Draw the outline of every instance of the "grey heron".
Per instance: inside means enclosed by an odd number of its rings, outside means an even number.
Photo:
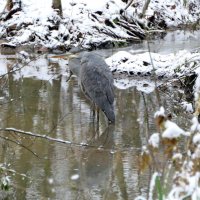
[[[113,104],[114,102],[114,94],[113,77],[111,72],[108,66],[102,57],[95,53],[91,52],[82,52],[77,55],[73,55],[69,56],[69,66],[70,70],[73,74],[77,76],[78,80],[78,82],[82,90],[85,95],[90,101],[104,112],[109,121],[109,122],[114,123],[115,121],[115,116]]]

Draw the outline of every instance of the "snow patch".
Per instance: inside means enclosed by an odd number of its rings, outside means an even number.
[[[111,71],[113,71],[116,73],[124,73],[130,75],[154,75],[154,72],[157,76],[164,77],[173,77],[175,73],[180,76],[182,74],[190,73],[193,67],[197,67],[196,61],[200,60],[200,53],[192,53],[188,51],[184,50],[183,50],[173,54],[175,53],[169,53],[171,54],[164,55],[157,53],[147,52],[139,54],[133,55],[124,51],[118,52],[112,56],[106,59],[107,64],[110,66]]]
[[[193,103],[189,103],[184,101],[184,102],[181,103],[182,107],[187,111],[185,112],[193,113],[194,111],[192,104]]]
[[[166,200],[173,200],[177,199],[178,200],[181,194],[183,198],[180,198],[182,199],[191,195],[191,199],[196,200],[200,198],[200,190],[199,186],[200,174],[199,172],[197,172],[193,175],[190,174],[185,171],[183,171],[181,175],[184,179],[184,180],[188,180],[184,182],[184,181],[181,182],[182,184],[174,186],[170,192]],[[183,197],[183,194],[185,194],[184,197]]]
[[[161,116],[165,117],[165,111],[164,107],[160,107],[160,110],[158,111],[154,114],[154,118]]]
[[[173,122],[172,122],[169,120],[167,120],[164,124],[165,129],[163,133],[162,132],[162,137],[165,138],[171,139],[173,138],[177,138],[181,136],[182,135],[184,135],[185,131],[178,126],[178,125]]]
[[[114,80],[114,84],[117,88],[122,89],[126,89],[132,87],[136,87],[137,89],[137,90],[147,93],[147,94],[153,92],[155,88],[155,82],[154,82],[150,80],[139,79],[137,78],[124,77],[120,78],[122,77],[118,78],[115,78]]]
[[[194,135],[193,140],[194,145],[195,144],[200,143],[200,133],[198,133]]]
[[[78,175],[80,174],[75,174],[71,176],[71,180],[78,180],[80,176]]]
[[[159,138],[159,133],[155,133],[151,135],[148,141],[149,144],[155,148],[158,148],[159,147],[160,137]]]
[[[198,121],[197,117],[193,117],[192,122],[191,131],[193,132],[197,131],[200,131],[200,125]]]
[[[181,158],[183,157],[181,153],[177,153],[173,155],[173,160],[179,159],[183,159]]]
[[[36,38],[33,43],[43,45],[46,47],[55,48],[56,40],[61,45],[66,45],[67,47],[71,45],[76,46],[81,43],[86,48],[107,42],[124,42],[131,39],[131,40],[135,39],[139,40],[140,39],[132,34],[127,34],[128,30],[117,23],[118,20],[125,20],[120,13],[128,5],[121,0],[101,0],[97,1],[89,0],[62,0],[62,17],[60,17],[56,11],[52,9],[52,1],[48,0],[22,0],[22,11],[15,13],[9,20],[1,21],[0,32],[2,37],[3,36],[11,42],[17,44],[25,42],[28,43],[26,30],[30,29]],[[154,18],[156,22],[153,26],[157,24],[161,24],[161,28],[166,26],[164,24],[168,26],[176,26],[184,24],[189,24],[199,21],[200,5],[199,0],[188,0],[185,4],[183,1],[179,2],[179,0],[163,0],[159,1],[155,0],[151,0],[144,16],[141,20],[140,16],[143,11],[145,1],[139,0],[134,2],[134,6],[129,6],[124,12],[125,18],[129,21],[140,21],[144,26],[148,26],[148,29],[152,29],[149,19]],[[7,34],[7,27],[12,27],[16,26],[19,28],[14,36],[10,37]],[[130,25],[133,30],[140,30],[141,36],[145,31],[137,24],[132,24],[127,24],[128,26]],[[0,12],[3,12],[6,4],[6,0],[1,0],[0,8]],[[51,27],[57,25],[56,21],[59,21],[59,26],[51,33]],[[110,26],[104,22],[108,19],[114,27]],[[48,30],[48,35],[40,30],[43,28]],[[126,20],[122,22],[126,24]]]

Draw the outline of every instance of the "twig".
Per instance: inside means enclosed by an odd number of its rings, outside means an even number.
[[[69,141],[67,141],[60,139],[53,138],[46,135],[43,135],[35,133],[24,131],[19,129],[11,128],[7,128],[3,129],[0,129],[0,131],[6,131],[8,132],[13,131],[13,132],[22,134],[27,135],[32,137],[36,137],[45,139],[56,142],[67,144],[71,144],[71,142]]]
[[[150,133],[149,126],[149,118],[148,120],[149,116],[148,108],[145,98],[143,91],[142,93],[142,97],[144,102],[146,121],[145,125],[146,123],[146,128],[147,128],[145,132],[146,145],[147,143],[148,145],[149,133]],[[148,148],[150,154],[153,161],[154,166],[157,172],[158,171],[159,171],[158,163],[157,162],[153,152],[151,148]]]
[[[157,80],[156,71],[153,61],[150,50],[150,46],[148,41],[147,40],[148,50],[149,54],[151,63],[153,68],[153,74],[155,86],[155,91],[159,106],[161,106],[161,104],[160,101],[161,103],[160,96],[158,90]]]
[[[6,137],[0,136],[0,138],[1,138],[8,141],[16,144],[19,145],[24,148],[28,151],[32,153],[32,154],[38,158],[40,158],[37,154],[30,149],[19,142],[17,142]]]
[[[130,1],[126,6],[124,9],[124,11],[128,9],[128,7],[130,7],[134,0],[130,0]]]
[[[3,166],[0,166],[0,169],[4,171],[10,172],[11,173],[16,174],[25,178],[29,178],[30,179],[30,177],[29,177],[25,174],[19,173],[12,169],[9,169]]]
[[[92,145],[82,142],[82,143],[67,141],[69,140],[64,140],[56,138],[50,137],[49,136],[35,133],[21,130],[20,129],[10,128],[2,128],[1,127],[0,132],[9,132],[7,133],[14,132],[20,134],[21,134],[32,137],[44,139],[48,140],[52,142],[55,142],[69,145],[73,145],[79,147],[84,147],[95,148],[99,149],[100,147],[101,146]],[[102,149],[101,147],[101,151],[112,151],[114,152],[118,151],[122,151],[123,152],[133,150],[135,151],[135,149],[126,148],[114,147],[112,149],[103,147]],[[17,141],[16,144],[18,144]]]
[[[12,69],[7,72],[7,73],[0,75],[0,79],[5,77],[5,76],[9,74],[20,70],[25,67],[30,63],[36,60],[40,57],[44,55],[39,55],[37,56],[31,60],[23,64],[22,66],[15,69],[13,68],[18,64],[15,63],[12,68]]]

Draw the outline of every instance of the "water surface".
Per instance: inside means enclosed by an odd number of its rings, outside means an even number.
[[[72,142],[69,144],[63,144],[58,142],[54,142],[47,139],[31,137],[11,131],[1,131],[0,138],[0,162],[7,164],[7,168],[15,170],[15,174],[7,172],[11,179],[13,185],[8,192],[1,192],[2,198],[13,199],[101,199],[109,200],[125,199],[133,199],[139,195],[148,197],[150,180],[152,173],[151,169],[141,172],[139,165],[139,158],[143,145],[146,145],[150,134],[157,132],[154,121],[154,113],[158,110],[161,105],[165,107],[167,113],[172,113],[173,120],[182,127],[189,128],[191,115],[184,111],[180,103],[186,99],[183,91],[173,86],[171,87],[165,83],[163,88],[148,94],[139,91],[134,87],[122,90],[115,88],[115,105],[116,121],[115,125],[108,126],[108,122],[103,113],[100,113],[100,121],[99,126],[94,118],[91,105],[82,93],[78,85],[76,77],[72,77],[69,81],[66,81],[68,77],[68,69],[67,65],[63,65],[62,61],[53,61],[46,56],[40,56],[29,66],[21,64],[15,65],[18,61],[14,55],[6,56],[1,55],[0,59],[1,67],[1,75],[13,68],[15,72],[9,73],[1,77],[0,104],[0,125],[2,129],[10,127],[20,130],[26,131]]]

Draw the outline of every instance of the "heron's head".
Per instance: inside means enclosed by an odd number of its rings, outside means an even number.
[[[78,57],[78,55],[76,54],[72,54],[68,56],[69,61],[70,60],[73,59],[77,59]]]
[[[68,60],[68,65],[70,69],[74,75],[79,76],[81,64],[81,57],[77,54],[72,54],[71,56],[70,54],[68,58],[69,62]]]

